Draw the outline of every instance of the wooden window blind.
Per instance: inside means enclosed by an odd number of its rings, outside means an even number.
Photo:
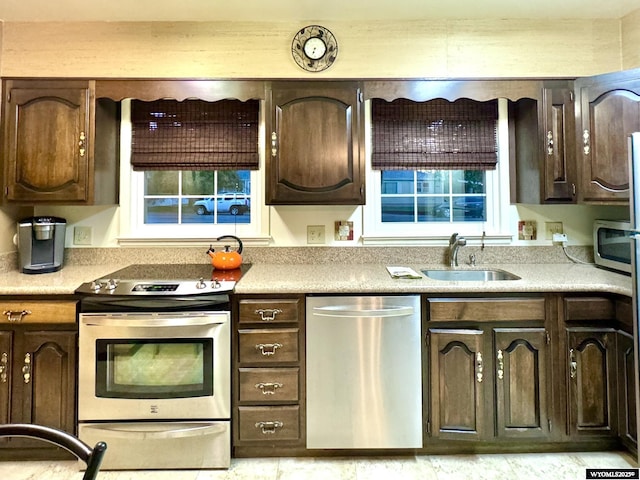
[[[133,100],[131,109],[132,129],[132,153],[131,162],[134,170],[257,170],[259,166],[258,141],[259,101],[251,100],[244,102],[237,100],[224,100],[213,102],[198,100],[177,101],[173,100],[161,100],[148,102]]]
[[[379,99],[372,99],[372,165],[374,169],[385,170],[495,170],[497,163],[497,129],[498,107],[497,100],[482,102],[466,99],[462,99],[452,102],[442,99],[437,99],[424,102],[417,102],[405,99],[399,99],[389,102]]]

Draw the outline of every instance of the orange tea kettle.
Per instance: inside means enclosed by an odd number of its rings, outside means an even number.
[[[231,250],[229,245],[226,244],[223,251],[215,252],[211,245],[207,252],[211,258],[212,265],[215,269],[224,270],[232,270],[240,267],[242,263],[242,258],[241,254],[243,247],[242,241],[237,237],[230,235],[225,235],[217,238],[216,241],[220,241],[226,239],[234,239],[238,244],[237,250]]]

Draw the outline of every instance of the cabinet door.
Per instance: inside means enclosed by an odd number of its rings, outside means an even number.
[[[11,393],[12,376],[11,367],[13,355],[13,331],[0,331],[0,423],[10,423],[11,419],[10,415]],[[5,443],[6,439],[1,439],[0,444]]]
[[[575,136],[575,118],[573,92],[570,88],[543,88],[543,152],[542,156],[544,167],[544,202],[574,202],[576,191],[576,177]]]
[[[8,85],[8,98],[6,110],[5,154],[6,172],[6,200],[28,203],[49,202],[86,202],[89,198],[89,172],[91,150],[89,145],[90,135],[90,88],[66,88],[61,81],[58,88],[12,88]]]
[[[548,386],[550,382],[548,363],[549,356],[546,331],[542,328],[495,328],[494,333],[494,340],[496,391],[496,416],[498,437],[525,438],[548,438],[550,431],[548,404],[550,406]]]
[[[575,327],[567,329],[567,354],[569,365],[568,391],[569,407],[569,435],[575,440],[582,438],[592,438],[596,436],[604,436],[608,437],[616,434],[616,402],[615,385],[616,377],[615,332],[611,330]]]
[[[266,171],[267,177],[266,204],[364,204],[362,109],[358,84],[354,82],[335,82],[303,84],[295,83],[274,83],[268,96],[269,102],[267,129],[267,152]]]
[[[640,82],[618,82],[612,81],[601,84],[596,81],[580,88],[581,104],[581,117],[578,136],[578,146],[581,170],[580,199],[584,201],[600,201],[608,203],[626,203],[628,199],[629,180],[628,175],[628,137],[631,132],[640,131]]]
[[[634,348],[633,337],[625,332],[619,331],[617,335],[618,386],[618,431],[623,443],[628,447],[633,449],[637,449],[637,427],[635,385],[634,362]]]
[[[471,440],[480,440],[484,435],[484,386],[489,374],[485,368],[482,348],[483,332],[478,330],[431,329],[428,333],[430,354],[429,355],[430,387],[430,424],[428,429],[432,437],[444,439]]]
[[[76,333],[61,331],[25,331],[23,335],[22,349],[15,359],[17,369],[15,385],[19,385],[23,392],[20,404],[13,406],[16,412],[20,411],[20,421],[45,425],[64,430],[71,433],[75,433],[75,401]]]

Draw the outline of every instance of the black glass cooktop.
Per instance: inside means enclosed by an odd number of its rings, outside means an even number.
[[[215,280],[231,280],[238,281],[241,277],[251,266],[247,264],[243,264],[240,268],[232,270],[216,270],[209,264],[134,264],[106,275],[104,278],[109,278],[123,280],[156,280],[160,281],[171,280],[198,280],[199,278]]]

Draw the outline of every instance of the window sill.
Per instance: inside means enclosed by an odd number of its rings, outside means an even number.
[[[366,237],[362,236],[362,245],[382,246],[389,245],[424,246],[437,246],[448,245],[450,236],[414,237],[394,237],[370,236]],[[510,234],[494,235],[487,235],[483,237],[479,235],[463,235],[466,240],[471,244],[482,245],[510,245],[513,238]]]
[[[215,238],[208,239],[204,238],[178,238],[156,237],[119,237],[117,240],[119,246],[126,247],[155,246],[163,246],[186,247],[200,246],[215,242]],[[269,246],[271,242],[271,237],[242,237],[242,241],[243,245],[252,246]]]

